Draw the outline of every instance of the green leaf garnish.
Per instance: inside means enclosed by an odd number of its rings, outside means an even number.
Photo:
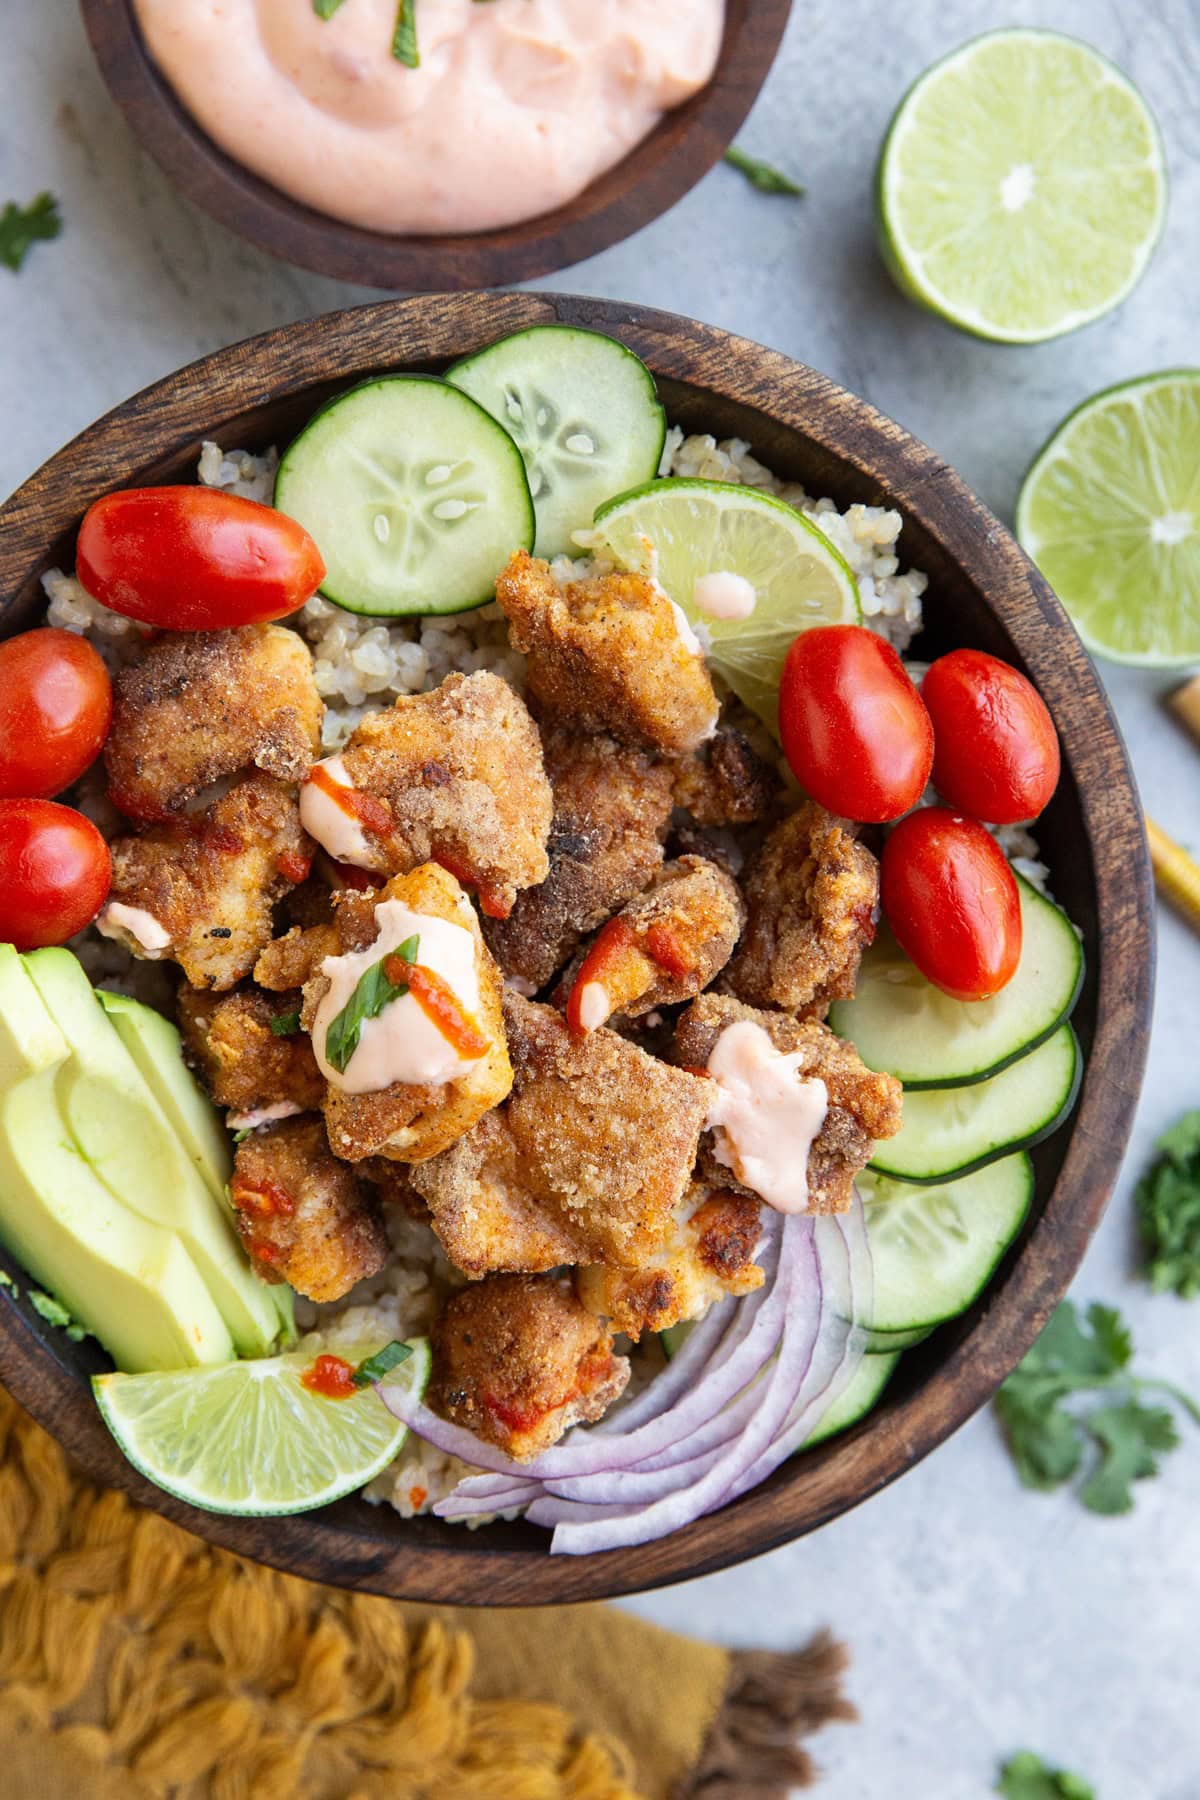
[[[313,10],[320,19],[327,20],[333,16],[342,4],[344,0],[313,0]]]
[[[393,1369],[410,1358],[413,1352],[408,1344],[394,1339],[377,1352],[361,1361],[354,1370],[351,1377],[354,1387],[364,1387],[381,1380]]]
[[[299,1010],[290,1013],[274,1015],[270,1021],[270,1030],[274,1035],[284,1037],[296,1034],[300,1031],[301,1016]]]
[[[807,189],[769,163],[752,157],[736,146],[731,146],[724,154],[724,161],[742,173],[753,187],[763,193],[796,197],[804,197]]]
[[[1157,1142],[1158,1159],[1138,1184],[1135,1198],[1139,1227],[1147,1251],[1149,1276],[1155,1291],[1172,1291],[1186,1300],[1200,1295],[1200,1109],[1185,1113]]]
[[[0,262],[15,273],[20,270],[33,243],[57,238],[63,229],[57,199],[49,191],[44,191],[23,208],[13,201],[8,202],[0,213]]]
[[[385,971],[386,965],[395,957],[410,965],[416,961],[419,947],[419,935],[414,934],[402,942],[398,949],[382,957],[366,971],[357,984],[349,1001],[327,1028],[324,1051],[325,1058],[338,1073],[344,1072],[359,1043],[363,1023],[377,1016],[391,1002],[408,994],[408,985],[390,981]]]
[[[1163,1395],[1200,1424],[1200,1408],[1190,1396],[1164,1380],[1132,1374],[1133,1345],[1129,1331],[1115,1309],[1093,1303],[1083,1324],[1072,1302],[1063,1301],[1022,1363],[1003,1385],[994,1401],[1022,1483],[1045,1492],[1062,1486],[1087,1465],[1087,1474],[1077,1492],[1082,1503],[1097,1514],[1112,1515],[1129,1511],[1133,1505],[1132,1483],[1158,1474],[1160,1457],[1180,1442],[1174,1416],[1167,1406],[1144,1404],[1142,1395]],[[1066,1400],[1091,1395],[1092,1405],[1068,1409]]]
[[[1096,1800],[1095,1789],[1080,1777],[1063,1770],[1053,1770],[1033,1752],[1023,1751],[1009,1759],[1001,1768],[995,1791],[1006,1800]]]
[[[416,30],[416,0],[400,0],[392,44],[392,55],[410,68],[418,68],[420,61]]]
[[[235,1144],[240,1144],[252,1135],[254,1128],[250,1126],[246,1126],[237,1130],[233,1133],[233,1140]]]
[[[0,1269],[0,1285],[10,1290],[15,1297],[19,1297],[20,1290],[17,1284],[8,1272]]]

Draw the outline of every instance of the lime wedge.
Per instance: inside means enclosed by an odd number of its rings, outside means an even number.
[[[885,137],[877,173],[879,244],[901,290],[964,331],[1001,342],[1034,344],[1098,319],[1121,302],[1141,278],[1161,231],[1168,187],[1163,148],[1155,120],[1132,82],[1090,46],[1053,32],[1011,28],[974,39],[928,70],[903,99]]]
[[[657,480],[608,502],[596,514],[592,548],[621,566],[654,575],[703,639],[710,663],[744,703],[774,731],[777,725],[779,679],[786,652],[799,633],[815,625],[860,622],[858,591],[851,570],[824,534],[789,504],[756,490],[726,482],[676,478]],[[738,576],[753,589],[753,611],[745,618],[712,618],[696,606],[696,582],[713,573]]]
[[[329,1399],[306,1388],[299,1379],[318,1351],[311,1344],[307,1351],[210,1367],[141,1374],[112,1373],[93,1377],[93,1389],[104,1420],[127,1458],[145,1477],[177,1498],[205,1510],[244,1517],[287,1514],[319,1507],[362,1487],[391,1462],[404,1444],[407,1428],[390,1413],[370,1385],[346,1399]],[[421,1395],[429,1379],[430,1355],[427,1339],[413,1340],[411,1356],[385,1376],[385,1386]],[[347,1348],[339,1343],[336,1352],[355,1364],[381,1349],[377,1341]]]
[[[1087,401],[1064,421],[1036,458],[1021,488],[1016,519],[1019,541],[1055,589],[1090,650],[1113,661],[1159,667],[1183,666],[1200,661],[1200,368],[1166,371],[1112,387]]]

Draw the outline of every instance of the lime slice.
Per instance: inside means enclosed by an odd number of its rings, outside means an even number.
[[[823,533],[790,505],[754,489],[726,482],[679,478],[654,481],[606,504],[596,513],[593,548],[623,567],[654,575],[703,638],[710,663],[744,703],[774,731],[777,725],[779,679],[786,652],[799,633],[815,625],[860,622],[858,591],[851,570]],[[695,605],[696,582],[711,573],[737,576],[754,588],[753,611],[745,619],[711,618]]]
[[[1200,660],[1200,369],[1166,371],[1107,389],[1083,404],[1063,422],[1036,458],[1021,488],[1016,521],[1019,540],[1056,591],[1091,651],[1117,662],[1162,667],[1188,665]]]
[[[1155,120],[1140,95],[1120,70],[1088,45],[1049,31],[1012,29],[987,34],[965,45],[922,75],[896,111],[882,148],[877,175],[878,223],[882,252],[901,290],[963,330],[1008,344],[1039,342],[1082,326],[1117,306],[1140,280],[1161,231],[1168,186],[1163,148]]]
[[[93,1387],[103,1418],[127,1458],[150,1481],[192,1506],[229,1515],[260,1516],[293,1513],[321,1506],[361,1488],[390,1463],[404,1444],[407,1428],[390,1413],[370,1385],[346,1399],[325,1398],[302,1385],[301,1373],[312,1366],[316,1350],[311,1344],[307,1351],[210,1367],[142,1374],[107,1373],[93,1378]],[[420,1395],[429,1381],[429,1342],[420,1338],[411,1344],[412,1356],[388,1374],[384,1385]],[[338,1343],[337,1353],[354,1364],[381,1349],[378,1340],[349,1348]]]

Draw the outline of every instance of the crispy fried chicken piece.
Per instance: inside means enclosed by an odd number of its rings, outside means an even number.
[[[240,1236],[258,1272],[269,1281],[286,1281],[298,1292],[322,1304],[340,1298],[360,1280],[380,1270],[388,1256],[388,1244],[378,1199],[347,1165],[331,1155],[320,1116],[308,1115],[254,1131],[237,1148],[230,1192]]]
[[[801,1016],[823,1018],[832,1000],[852,997],[863,950],[874,940],[878,901],[878,863],[846,826],[809,800],[771,832],[747,867],[743,881],[748,917],[742,940],[720,986],[751,1005],[780,1007]]]
[[[284,992],[303,987],[319,966],[324,957],[342,953],[345,942],[345,932],[349,917],[348,913],[343,917],[341,933],[334,922],[307,927],[294,926],[282,936],[267,944],[254,964],[254,979],[259,986],[273,992]],[[373,919],[373,895],[362,897],[354,895],[355,902],[365,899],[369,915]],[[369,926],[365,942],[371,942],[374,930]]]
[[[412,1170],[413,1183],[429,1203],[433,1225],[452,1260],[469,1275],[497,1269],[540,1270],[562,1264],[604,1261],[632,1268],[671,1232],[673,1211],[688,1186],[707,1109],[708,1085],[658,1061],[609,1030],[576,1041],[557,1012],[508,992],[503,1010],[515,1075],[512,1096],[501,1114],[491,1115],[443,1156]]]
[[[545,764],[553,789],[554,810],[548,845],[550,872],[544,882],[521,893],[508,920],[485,922],[484,934],[503,971],[540,990],[552,979],[583,939],[643,888],[663,861],[662,840],[671,817],[671,767],[602,734],[585,735],[549,726],[543,733]]]
[[[568,1023],[577,1035],[586,1035],[615,1014],[636,1017],[660,1007],[682,1003],[705,989],[727,962],[737,943],[745,915],[737,885],[724,870],[700,857],[686,856],[664,865],[647,889],[602,928],[573,976],[566,1005]]]
[[[396,900],[415,912],[445,919],[469,932],[474,944],[480,1000],[474,1021],[489,1045],[456,1079],[425,1085],[397,1083],[378,1091],[352,1093],[327,1080],[324,1110],[331,1145],[338,1156],[354,1163],[376,1154],[407,1163],[417,1163],[442,1151],[508,1094],[512,1079],[501,1011],[501,978],[481,936],[476,913],[454,876],[432,862],[392,880],[380,892],[341,891],[334,895],[334,925],[288,936],[258,963],[264,977],[273,977],[287,952],[287,973],[296,974],[309,949],[316,957],[304,982],[303,1026],[310,1033],[330,984],[321,967],[324,957],[368,950],[380,933],[375,907]],[[332,930],[337,942],[331,951],[327,934]]]
[[[126,944],[136,957],[176,960],[193,987],[227,991],[249,974],[260,951],[271,941],[273,905],[307,873],[313,847],[301,829],[295,795],[272,777],[255,773],[238,782],[208,808],[179,821],[156,825],[112,843],[113,879],[108,903],[96,923],[101,932]]]
[[[631,1373],[627,1359],[614,1355],[612,1335],[577,1299],[568,1281],[550,1276],[495,1276],[452,1296],[436,1320],[431,1335],[433,1363],[429,1402],[435,1410],[518,1460],[529,1460],[558,1440],[573,1424],[598,1420],[623,1391]]]
[[[126,814],[142,821],[160,821],[179,813],[202,788],[254,766],[284,781],[300,782],[318,750],[324,708],[315,686],[311,653],[298,633],[275,624],[253,624],[230,630],[165,634],[151,642],[139,660],[116,676],[112,727],[105,750],[111,800]]]
[[[786,1055],[804,1052],[796,1073],[799,1080],[821,1079],[827,1088],[828,1106],[823,1124],[812,1144],[808,1160],[808,1211],[815,1213],[841,1212],[851,1205],[853,1180],[871,1158],[875,1141],[895,1135],[901,1126],[902,1086],[894,1077],[867,1069],[852,1046],[815,1020],[797,1020],[784,1012],[753,1009],[730,996],[707,993],[700,996],[678,1020],[675,1052],[681,1064],[704,1070],[721,1033],[733,1023],[746,1022],[762,1027],[775,1049]],[[706,1140],[701,1152],[700,1167],[709,1179],[742,1193],[752,1192],[733,1179],[729,1168],[715,1159],[711,1142]]]
[[[297,1113],[320,1109],[326,1085],[313,1056],[310,1039],[299,1027],[301,996],[297,990],[276,999],[253,986],[220,996],[183,986],[178,994],[177,1011],[185,1058],[216,1104],[241,1116],[288,1104]],[[295,1029],[279,1031],[294,1019]]]
[[[429,862],[439,862],[477,892],[484,912],[506,918],[520,890],[541,883],[548,873],[547,845],[553,798],[544,770],[538,730],[519,695],[499,676],[481,670],[473,675],[450,674],[434,692],[399,698],[389,709],[366,715],[335,762],[341,781],[322,790],[319,807],[308,783],[304,790],[306,824],[334,856],[349,854],[333,840],[321,817],[341,784],[357,795],[357,844],[349,860],[390,876]]]
[[[355,1165],[355,1172],[370,1183],[387,1209],[394,1208],[402,1211],[418,1222],[429,1224],[429,1210],[424,1200],[411,1184],[410,1171],[407,1166],[384,1157],[379,1156],[367,1158]]]
[[[725,1189],[715,1191],[703,1183],[694,1183],[678,1210],[672,1235],[635,1271],[600,1265],[579,1269],[576,1278],[578,1294],[585,1307],[608,1321],[611,1328],[637,1341],[643,1332],[659,1332],[681,1322],[702,1317],[712,1303],[728,1295],[744,1296],[762,1285],[764,1272],[753,1261],[760,1234],[760,1205],[756,1199]]]
[[[759,755],[740,731],[724,726],[690,757],[681,759],[674,764],[674,804],[687,812],[697,825],[705,827],[742,826],[766,819],[783,784],[776,770]]]
[[[653,582],[638,574],[616,572],[560,585],[554,578],[547,563],[519,550],[496,582],[496,598],[509,619],[511,641],[528,659],[528,686],[544,714],[583,730],[610,732],[621,741],[677,754],[693,751],[713,730],[720,710],[703,656],[685,642],[670,600]]]

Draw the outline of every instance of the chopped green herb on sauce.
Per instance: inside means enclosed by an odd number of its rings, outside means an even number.
[[[417,68],[420,63],[416,29],[416,0],[400,0],[392,45],[392,55],[410,68]]]
[[[405,940],[396,950],[381,958],[363,974],[346,1006],[335,1017],[327,1030],[324,1051],[326,1059],[335,1070],[343,1074],[359,1044],[363,1023],[378,1016],[389,1003],[406,995],[409,990],[407,984],[390,981],[385,967],[394,957],[410,965],[416,961],[419,947],[419,935],[415,934]]]

